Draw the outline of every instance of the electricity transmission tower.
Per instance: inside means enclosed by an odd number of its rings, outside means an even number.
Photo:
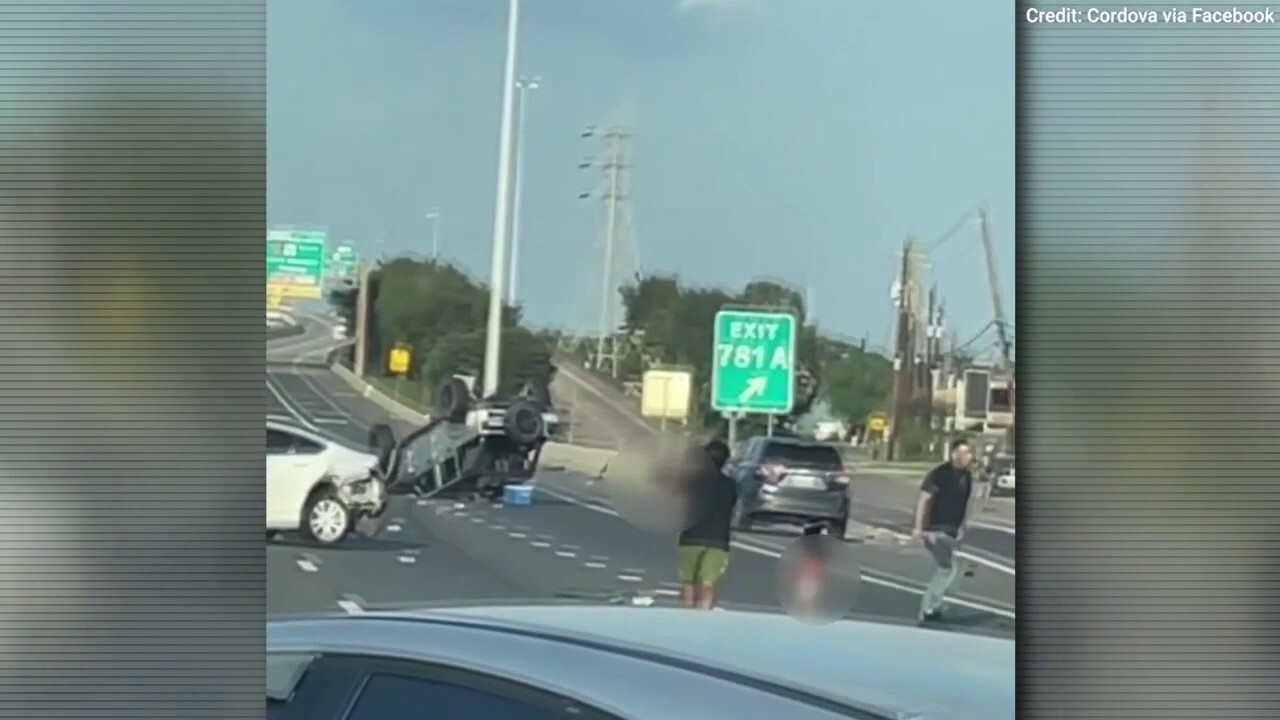
[[[597,176],[594,189],[581,192],[580,199],[598,200],[600,209],[600,256],[599,273],[595,276],[588,306],[594,310],[595,343],[594,366],[601,371],[606,368],[616,378],[618,374],[618,332],[622,317],[619,288],[638,274],[631,210],[631,142],[633,132],[625,109],[615,114],[615,118],[603,127],[589,127],[583,131],[582,137],[597,144],[593,156],[579,164],[580,169],[594,171]],[[581,341],[580,336],[569,340],[569,350],[575,349]]]

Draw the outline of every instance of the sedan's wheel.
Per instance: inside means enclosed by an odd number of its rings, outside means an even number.
[[[352,516],[350,510],[330,491],[321,491],[312,496],[304,512],[304,527],[307,535],[312,539],[323,544],[333,544],[343,539],[348,533],[352,524]]]

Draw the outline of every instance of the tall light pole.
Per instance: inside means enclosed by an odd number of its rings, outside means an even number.
[[[524,139],[524,131],[526,115],[527,92],[538,89],[540,78],[535,77],[530,79],[522,78],[516,82],[518,92],[518,109],[516,131],[515,164],[515,173],[513,199],[513,212],[511,234],[511,251],[509,279],[508,301],[514,304],[517,298],[518,259],[521,224],[523,177]]]
[[[506,51],[502,85],[498,169],[492,244],[490,291],[486,337],[483,382],[483,396],[490,396],[498,391],[503,307],[504,274],[506,263],[505,253],[509,216],[510,170],[513,140],[513,106],[515,86],[516,59],[518,47],[519,8],[520,0],[508,0],[508,11]]]
[[[441,213],[439,208],[433,208],[430,212],[426,213],[424,217],[432,221],[432,252],[431,257],[433,261],[438,259],[439,251],[439,226]]]

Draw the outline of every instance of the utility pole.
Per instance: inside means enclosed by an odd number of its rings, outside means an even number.
[[[434,208],[423,216],[432,222],[432,248],[431,259],[434,261],[438,260],[439,252],[439,227],[441,216],[441,212],[439,208]]]
[[[602,370],[607,362],[613,377],[618,377],[617,324],[614,320],[614,311],[617,300],[617,279],[615,255],[623,234],[626,215],[625,205],[629,199],[630,141],[632,133],[624,123],[619,122],[597,135],[603,140],[602,162],[584,162],[581,167],[597,166],[603,172],[598,193],[584,193],[580,197],[597,197],[603,202],[603,262],[601,268],[596,367]],[[588,129],[582,136],[588,138],[597,136],[595,129]]]
[[[989,288],[993,305],[993,316],[1000,346],[1000,354],[1001,368],[1006,371],[1012,367],[1012,343],[1008,335],[1008,329],[1003,307],[1002,294],[997,271],[995,254],[989,227],[989,219],[985,208],[979,208],[978,212],[982,241],[988,274]]]
[[[520,0],[508,0],[507,34],[501,100],[497,182],[491,253],[490,286],[483,373],[482,397],[490,397],[498,391],[500,379],[500,358],[504,302],[507,240],[510,217],[509,206],[511,177],[511,159],[514,141],[514,103],[516,64],[518,45]]]
[[[353,363],[356,376],[363,379],[365,375],[365,371],[368,336],[368,324],[369,280],[371,263],[367,261],[361,261],[359,266],[355,317],[356,333],[355,355]]]
[[[539,78],[523,79],[517,80],[518,98],[518,107],[516,131],[515,166],[515,173],[513,197],[513,214],[511,228],[511,245],[509,278],[508,303],[515,305],[517,300],[517,285],[519,252],[521,236],[521,228],[525,143],[524,129],[526,118],[527,95],[529,91],[536,90],[539,86]]]
[[[924,375],[926,379],[925,395],[928,401],[927,416],[929,429],[933,429],[935,416],[934,405],[934,392],[936,382],[934,376],[936,365],[936,343],[938,311],[937,288],[936,284],[930,288],[928,296],[928,318],[926,326]]]
[[[898,306],[895,351],[895,379],[893,389],[893,408],[889,441],[887,448],[887,460],[896,460],[899,446],[900,432],[904,426],[904,416],[913,390],[912,371],[914,356],[911,300],[914,280],[911,276],[911,255],[914,250],[913,241],[909,240],[903,246],[900,272],[895,300]]]

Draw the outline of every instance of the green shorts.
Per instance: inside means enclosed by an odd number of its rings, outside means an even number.
[[[721,549],[703,546],[680,546],[679,551],[679,559],[678,574],[680,582],[684,584],[713,584],[719,581],[726,571],[729,563],[729,553]]]

